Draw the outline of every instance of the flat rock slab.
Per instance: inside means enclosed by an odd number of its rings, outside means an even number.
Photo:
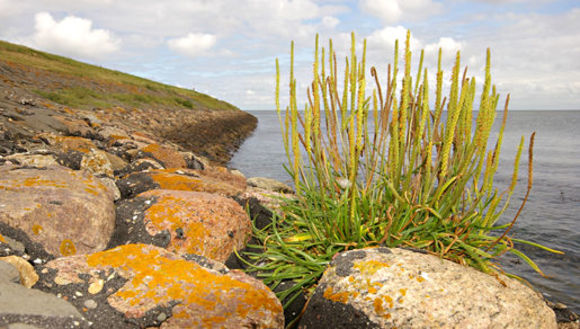
[[[8,166],[1,166],[0,171],[0,233],[24,243],[28,252],[34,257],[35,250],[40,248],[51,255],[57,256],[96,252],[104,249],[111,236],[115,225],[114,194],[98,179],[83,171],[75,171],[59,166],[42,169]]]
[[[245,178],[230,173],[225,169],[212,168],[203,170],[179,169],[156,169],[133,173],[116,182],[123,198],[130,198],[149,190],[160,189],[190,191],[214,193],[229,196],[240,194],[245,190]]]
[[[93,328],[115,329],[158,327],[166,329],[189,328],[283,328],[284,322],[282,307],[275,295],[261,282],[239,271],[229,270],[221,264],[199,256],[192,256],[187,260],[162,248],[141,244],[130,244],[89,255],[79,255],[56,259],[48,263],[40,270],[41,279],[36,286],[40,289],[60,294],[82,311],[84,316],[94,323]]]
[[[74,306],[66,301],[51,294],[34,289],[30,289],[15,283],[5,282],[0,281],[0,328],[17,328],[24,325],[32,328],[60,329],[65,328],[90,328],[89,323]]]
[[[540,295],[518,281],[505,277],[501,278],[505,286],[496,278],[471,268],[441,259],[435,256],[402,249],[376,248],[350,251],[339,254],[325,272],[316,290],[300,323],[300,328],[400,328],[418,329],[425,328],[544,328],[557,329],[555,314],[546,304]]]
[[[132,242],[137,243],[150,243],[167,249],[180,255],[189,254],[199,255],[222,262],[226,260],[234,250],[241,250],[248,240],[251,232],[251,223],[248,215],[240,205],[231,199],[218,195],[200,192],[157,189],[145,192],[130,200],[124,200],[117,206],[117,226],[110,247]]]

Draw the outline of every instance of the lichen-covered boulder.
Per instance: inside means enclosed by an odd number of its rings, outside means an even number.
[[[110,247],[127,243],[129,241],[140,243],[149,243],[165,248],[178,254],[195,254],[219,261],[224,262],[233,251],[243,249],[251,232],[251,223],[247,214],[241,206],[231,199],[218,195],[199,192],[157,189],[145,192],[130,200],[125,200],[118,205],[116,230],[111,241]]]
[[[397,328],[401,329],[442,328],[544,328],[557,329],[555,314],[546,304],[540,295],[518,281],[504,277],[500,280],[471,268],[447,261],[431,255],[403,249],[374,248],[344,252],[338,255],[325,272],[308,304],[306,311],[300,323],[300,328]]]
[[[155,189],[192,191],[214,193],[223,195],[232,196],[242,193],[245,189],[245,180],[238,176],[231,174],[226,170],[212,169],[201,170],[181,169],[156,169],[139,172],[134,172],[116,182],[118,186],[123,198],[131,198],[142,192]]]
[[[22,166],[31,167],[44,168],[50,166],[55,166],[59,165],[57,161],[54,153],[47,150],[42,151],[38,150],[40,151],[13,154],[5,157],[5,159]]]
[[[92,140],[81,137],[62,136],[46,133],[44,133],[37,136],[47,142],[52,150],[58,152],[57,160],[59,164],[75,170],[83,169],[95,175],[113,177],[113,168],[106,152],[98,148]]]
[[[191,328],[282,328],[284,323],[282,307],[275,295],[261,282],[239,271],[229,270],[223,265],[199,256],[187,260],[162,248],[141,244],[130,244],[89,255],[80,255],[56,259],[48,263],[40,270],[41,279],[35,288],[61,295],[82,311],[85,317],[94,323],[94,328],[113,328],[117,329],[159,327],[164,329]]]
[[[97,178],[87,172],[71,170],[60,166],[37,169],[4,165],[0,169],[0,233],[25,244],[27,252],[33,257],[46,258],[46,253],[55,256],[97,252],[104,249],[112,234],[115,223],[115,212],[112,192]]]
[[[166,168],[187,168],[187,164],[185,159],[181,153],[174,149],[167,146],[154,143],[155,144],[150,144],[140,149],[141,155],[140,157],[150,157],[156,160],[162,164]]]

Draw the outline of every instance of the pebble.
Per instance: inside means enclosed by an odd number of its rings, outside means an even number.
[[[97,308],[98,304],[95,300],[91,299],[89,299],[84,302],[84,306],[88,308],[89,309],[93,309]]]
[[[162,312],[163,313],[160,313],[157,317],[157,321],[159,322],[163,322],[167,319],[167,315],[166,314]]]

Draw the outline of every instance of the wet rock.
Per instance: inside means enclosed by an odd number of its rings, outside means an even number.
[[[553,312],[545,303],[540,295],[518,281],[505,277],[501,278],[505,286],[496,278],[465,266],[443,260],[435,256],[402,249],[376,248],[350,251],[339,254],[325,272],[308,304],[306,311],[300,323],[300,328],[493,328],[557,328],[556,320]]]
[[[142,193],[132,200],[127,200],[120,203],[117,209],[117,218],[116,231],[113,237],[110,247],[130,242],[151,243],[165,248],[180,255],[187,254],[195,254],[223,262],[230,256],[234,249],[239,250],[243,248],[248,240],[251,232],[251,225],[249,217],[241,206],[231,199],[217,195],[198,192],[156,189]]]
[[[174,169],[159,169],[133,173],[116,182],[118,186],[123,198],[130,198],[148,190],[159,189],[206,192],[230,196],[239,194],[243,192],[245,187],[245,181],[238,177],[217,169],[206,170]]]
[[[115,217],[113,199],[113,193],[98,179],[83,171],[76,171],[61,167],[50,167],[43,169],[33,169],[24,167],[2,166],[0,170],[0,233],[24,244],[32,258],[46,256],[43,252],[53,255],[70,255],[76,253],[88,253],[102,250],[106,245],[114,229]]]
[[[78,308],[83,310],[86,318],[94,323],[93,328],[114,328],[118,329],[156,327],[167,329],[180,328],[282,328],[284,323],[282,307],[273,293],[261,282],[237,270],[230,271],[223,266],[199,256],[187,260],[164,249],[150,245],[130,244],[89,255],[81,255],[61,258],[51,261],[41,270],[42,276],[37,286],[40,289],[60,294]],[[103,288],[91,294],[90,286],[100,281]]]
[[[293,189],[289,186],[277,180],[269,178],[263,177],[252,177],[247,180],[248,187],[249,186],[260,188],[265,190],[274,192],[291,194],[294,193]]]
[[[74,306],[57,296],[34,289],[30,289],[15,283],[5,282],[0,282],[0,328],[44,328],[51,329],[74,328],[89,328],[89,322],[85,320]]]

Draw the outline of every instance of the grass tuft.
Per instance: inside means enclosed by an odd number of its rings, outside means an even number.
[[[484,82],[478,112],[474,111],[476,87],[475,78],[467,78],[467,69],[461,70],[461,54],[457,52],[451,75],[451,86],[448,97],[443,97],[443,72],[441,68],[441,49],[438,56],[434,103],[430,102],[429,72],[422,67],[423,51],[414,85],[411,70],[410,32],[404,42],[402,76],[399,82],[399,46],[395,44],[394,65],[388,65],[386,85],[382,85],[375,67],[369,69],[376,86],[370,95],[366,90],[366,42],[362,43],[362,56],[357,58],[354,33],[351,40],[350,58],[346,58],[343,79],[338,76],[336,55],[331,40],[328,48],[320,51],[317,36],[313,69],[313,82],[307,92],[307,101],[304,112],[298,112],[294,71],[294,43],[291,47],[289,104],[284,113],[280,107],[280,69],[277,61],[276,102],[288,163],[286,170],[295,182],[296,198],[282,200],[280,215],[274,215],[271,224],[254,232],[261,245],[250,246],[262,251],[245,253],[252,263],[249,270],[254,271],[272,288],[287,280],[294,280],[295,286],[277,293],[286,306],[302,291],[311,294],[317,281],[336,253],[351,249],[379,246],[418,248],[451,261],[470,266],[495,276],[503,272],[495,260],[508,251],[518,256],[543,275],[534,262],[514,247],[514,242],[526,243],[554,252],[559,252],[530,242],[512,239],[509,235],[520,211],[509,224],[498,226],[497,222],[508,206],[516,184],[520,159],[525,146],[523,137],[515,156],[512,184],[503,192],[493,186],[508,110],[509,94],[505,102],[502,124],[495,147],[488,149],[490,130],[495,119],[499,96],[491,82],[489,49],[487,55]],[[532,187],[533,153],[533,133],[529,145],[528,194]]]

